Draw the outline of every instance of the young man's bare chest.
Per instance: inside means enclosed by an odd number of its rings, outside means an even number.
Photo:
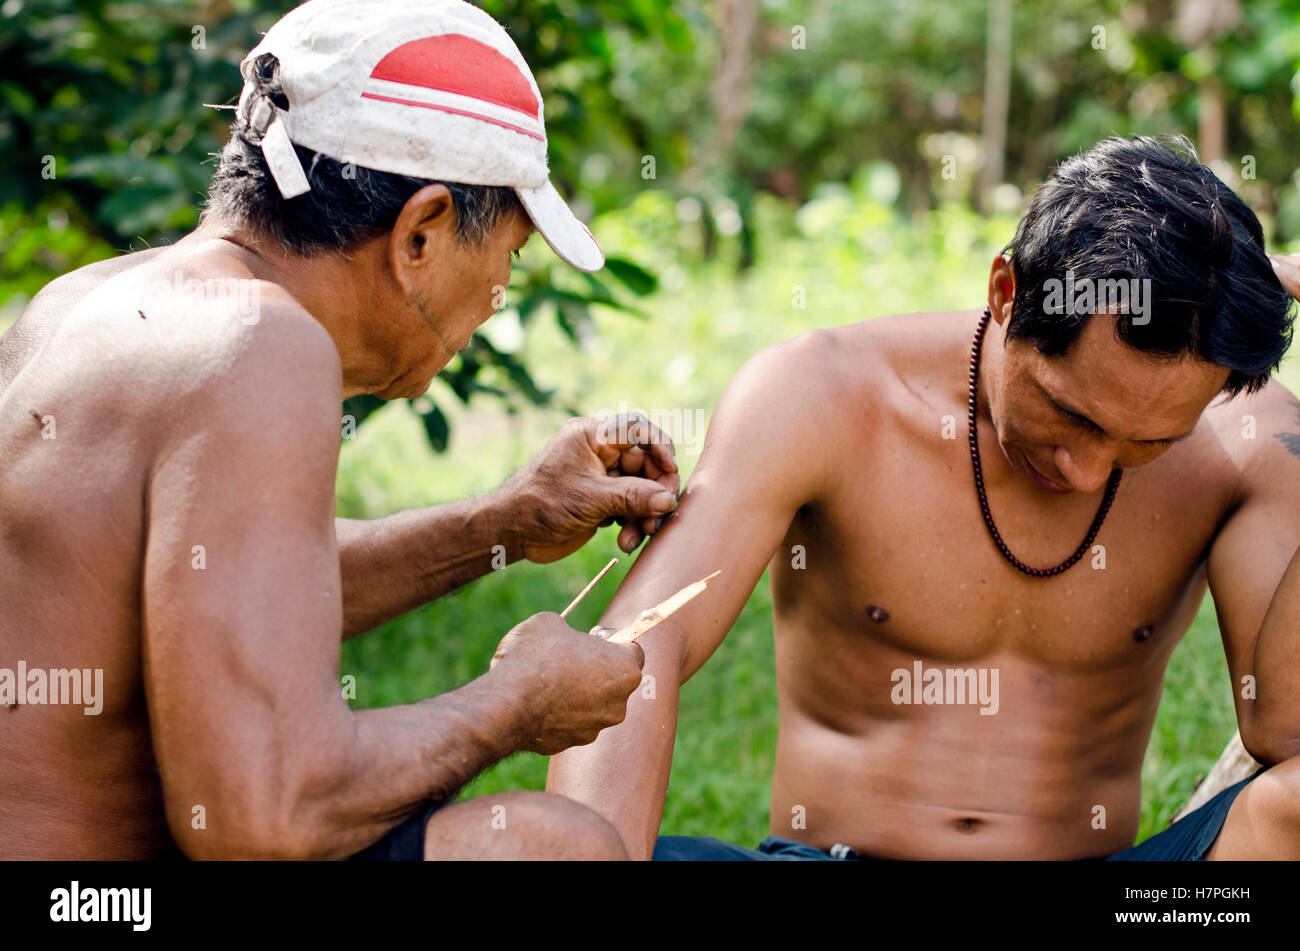
[[[778,627],[818,637],[823,650],[835,644],[891,667],[904,660],[950,665],[1009,655],[1054,673],[1158,672],[1195,614],[1204,592],[1203,559],[1226,510],[1229,480],[1206,441],[1189,440],[1146,468],[1126,471],[1101,530],[1072,568],[1050,579],[1024,575],[1000,554],[981,515],[963,423],[958,439],[944,439],[937,419],[934,439],[919,444],[912,432],[877,438],[877,451],[860,456],[825,500],[801,510],[773,562]],[[987,487],[990,510],[1001,536],[1021,561],[1036,567],[1052,567],[1072,555],[1084,540],[1104,495],[1053,497],[1031,486],[1023,474],[1004,469]],[[989,434],[984,455],[999,451]]]

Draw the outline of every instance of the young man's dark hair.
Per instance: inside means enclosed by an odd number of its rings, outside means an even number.
[[[282,197],[260,147],[261,137],[250,126],[250,112],[259,95],[267,95],[280,109],[291,109],[281,87],[278,59],[265,53],[254,63],[257,95],[249,99],[231,127],[232,136],[220,154],[218,166],[209,189],[207,209],[244,224],[301,254],[347,250],[390,231],[407,199],[433,181],[346,164],[301,146],[293,146],[312,186],[310,192],[288,200]],[[442,182],[449,190],[457,215],[457,233],[467,244],[478,244],[510,210],[521,207],[514,189],[504,186],[487,186]]]
[[[1292,339],[1292,299],[1279,282],[1266,255],[1261,224],[1244,202],[1198,159],[1186,138],[1173,139],[1178,150],[1148,136],[1108,139],[1063,163],[1031,198],[1010,247],[1016,286],[1006,339],[1025,339],[1050,356],[1064,354],[1081,329],[1087,314],[1054,313],[1047,300],[1051,280],[1064,282],[1070,270],[1075,281],[1150,280],[1150,297],[1145,322],[1119,315],[1116,330],[1125,343],[1156,357],[1178,358],[1187,354],[1231,370],[1224,392],[1257,391],[1277,367]]]

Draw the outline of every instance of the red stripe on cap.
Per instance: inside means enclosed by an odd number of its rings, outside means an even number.
[[[409,100],[366,92],[361,97],[388,102],[437,110],[472,118],[497,125],[504,128],[509,129],[545,142],[544,136],[530,130],[491,117],[444,105]]]
[[[459,34],[443,34],[409,42],[388,53],[373,70],[370,78],[424,87],[474,98],[525,113],[536,120],[540,111],[540,104],[527,78],[511,60],[489,45]]]

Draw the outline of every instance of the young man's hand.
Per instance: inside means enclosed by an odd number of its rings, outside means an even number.
[[[546,755],[593,742],[601,730],[624,721],[629,696],[640,685],[645,656],[638,644],[620,645],[571,629],[558,614],[547,612],[532,616],[507,633],[501,641],[491,663],[492,675],[508,682],[508,688],[522,698],[521,749]]]
[[[1269,258],[1280,281],[1286,290],[1295,298],[1300,300],[1300,255],[1282,255],[1270,254]]]

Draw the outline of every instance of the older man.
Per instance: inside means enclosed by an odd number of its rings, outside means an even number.
[[[313,0],[283,18],[242,64],[246,84],[201,227],[175,245],[101,262],[53,282],[0,341],[0,672],[0,742],[7,778],[0,792],[0,851],[5,857],[82,858],[208,857],[439,858],[518,856],[617,858],[626,855],[614,829],[590,809],[537,791],[443,806],[473,775],[517,750],[556,753],[619,721],[640,678],[641,651],[575,632],[553,614],[535,615],[505,637],[494,669],[462,688],[412,705],[352,713],[339,693],[339,642],[491,570],[494,552],[546,562],[577,550],[604,521],[625,520],[621,544],[630,551],[677,502],[672,449],[647,429],[619,444],[594,421],[572,421],[525,470],[485,497],[366,523],[333,518],[340,398],[368,392],[387,398],[419,395],[491,312],[515,253],[536,227],[562,258],[587,271],[603,266],[601,250],[548,182],[541,96],[526,64],[502,28],[480,10],[453,0]],[[74,686],[100,709],[67,701]]]
[[[552,761],[549,788],[604,810],[636,857],[741,859],[878,857],[915,859],[1300,857],[1300,556],[1300,403],[1270,376],[1291,340],[1291,300],[1267,258],[1256,216],[1206,166],[1151,139],[1109,140],[1066,162],[1032,199],[1009,251],[991,263],[985,309],[892,317],[816,332],[757,354],[735,377],[714,416],[703,453],[678,510],[629,574],[603,621],[616,626],[686,582],[722,568],[710,590],[642,639],[657,689],[633,696],[626,722]],[[711,838],[656,837],[671,765],[679,688],[719,646],[762,572],[771,566],[780,726],[768,838],[757,851]],[[1234,786],[1136,849],[1142,764],[1169,658],[1200,606],[1208,582],[1218,611],[1242,741],[1270,769]],[[1296,269],[1280,261],[1279,272],[1299,291]]]

